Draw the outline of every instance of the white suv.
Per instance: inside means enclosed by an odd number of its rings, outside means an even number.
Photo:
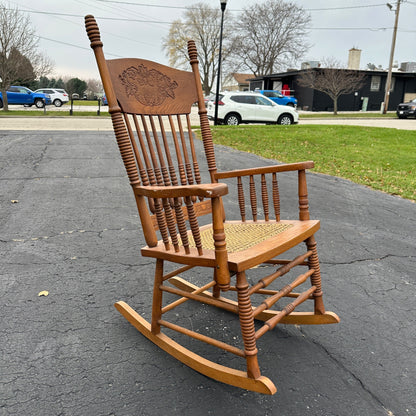
[[[298,123],[299,116],[296,110],[288,106],[278,105],[268,98],[259,93],[251,92],[223,92],[219,94],[218,109],[218,121],[228,125],[237,125],[241,123],[260,123],[288,125]],[[214,121],[215,113],[215,97],[213,101],[209,101],[207,107],[208,118]]]
[[[61,107],[61,106],[69,101],[69,97],[67,93],[64,89],[48,88],[42,88],[37,90],[34,92],[49,94],[51,98],[52,103],[57,107]]]

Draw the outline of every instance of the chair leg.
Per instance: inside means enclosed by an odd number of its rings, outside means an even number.
[[[314,269],[315,271],[311,277],[311,284],[317,288],[314,294],[314,306],[315,314],[320,315],[325,314],[325,308],[323,302],[323,294],[322,289],[320,267],[319,260],[316,247],[317,245],[314,236],[310,236],[306,241],[306,247],[314,253],[309,257],[308,262],[309,269]]]
[[[160,333],[160,326],[159,322],[162,316],[162,291],[159,289],[163,282],[163,260],[157,258],[156,263],[153,294],[152,313],[151,328],[151,332],[156,335]]]
[[[212,293],[213,297],[215,298],[219,298],[220,296],[220,288],[218,284],[217,283],[213,286]],[[214,281],[217,282],[216,273],[216,269],[214,269]]]
[[[258,363],[257,356],[258,350],[256,346],[254,319],[250,297],[248,291],[249,286],[247,282],[245,272],[239,272],[237,275],[237,282],[236,286],[238,295],[238,304],[239,316],[241,328],[245,354],[247,362],[247,373],[248,377],[256,379],[260,377],[261,375]]]

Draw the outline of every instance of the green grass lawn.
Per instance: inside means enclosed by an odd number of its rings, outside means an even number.
[[[98,106],[98,100],[74,100],[73,103],[74,105],[81,106]],[[64,105],[71,107],[70,106],[70,102],[71,104],[70,100],[69,102]]]
[[[347,126],[302,125],[294,126],[263,126],[242,125],[238,126],[222,126],[212,127],[214,143],[229,146],[242,151],[253,153],[266,158],[275,159],[282,162],[293,162],[312,159],[315,163],[314,171],[335,176],[339,176],[375,189],[416,201],[416,135],[414,131],[369,127]]]
[[[327,112],[323,113],[321,112],[317,113],[311,112],[301,113],[299,117],[303,119],[318,118],[332,118],[336,119],[351,118],[397,118],[396,112],[391,112],[391,111],[385,114],[381,114],[378,112],[342,112],[335,115],[331,112]]]

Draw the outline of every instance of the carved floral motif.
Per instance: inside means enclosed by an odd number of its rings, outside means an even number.
[[[123,71],[119,78],[122,83],[125,87],[127,96],[134,96],[141,104],[149,106],[156,106],[161,104],[169,97],[173,99],[175,98],[174,88],[175,90],[178,85],[176,81],[172,81],[169,77],[154,69],[149,70],[145,65],[141,64],[136,67],[132,66]]]

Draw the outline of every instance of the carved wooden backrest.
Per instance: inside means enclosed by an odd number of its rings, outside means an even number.
[[[95,20],[92,16],[86,16],[86,29],[94,51],[107,98],[115,132],[121,155],[132,186],[155,186],[189,185],[201,183],[200,166],[197,159],[190,119],[192,104],[197,103],[206,161],[211,181],[215,181],[214,177],[216,167],[212,139],[205,107],[199,74],[196,48],[193,41],[188,42],[188,48],[192,72],[178,70],[151,61],[139,59],[125,59],[105,60],[99,30]],[[189,220],[190,226],[197,249],[201,254],[200,239],[196,217],[211,212],[211,205],[209,200],[204,201],[193,198],[149,199],[145,207],[144,200],[135,193],[140,216],[147,244],[153,247],[156,243],[155,230],[160,230],[166,249],[170,249],[170,241],[178,252],[180,243],[190,252],[185,221]],[[181,242],[177,239],[178,232],[181,237]]]
[[[198,100],[194,77],[192,72],[182,71],[165,66],[151,61],[139,59],[117,59],[113,60],[106,60],[115,94],[122,111],[126,113],[153,115],[162,115],[183,114],[190,113],[192,104]]]

